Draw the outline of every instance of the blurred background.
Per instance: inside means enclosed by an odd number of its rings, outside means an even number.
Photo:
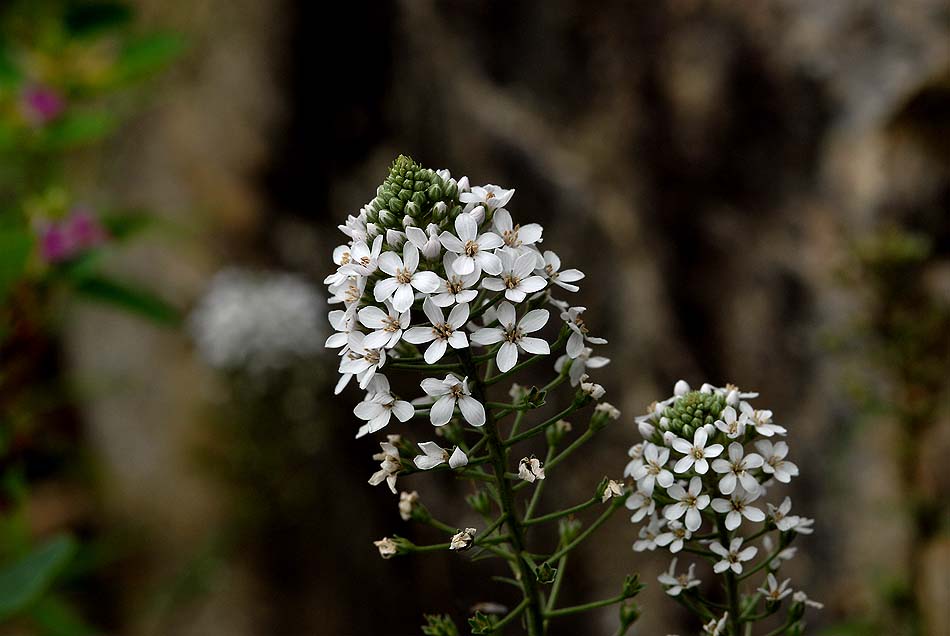
[[[293,0],[139,0],[118,2],[33,0],[0,4],[0,300],[0,634],[206,636],[415,634],[423,612],[449,612],[461,620],[474,602],[511,599],[473,585],[491,569],[447,554],[381,562],[372,541],[388,534],[428,538],[399,519],[394,496],[368,484],[375,442],[353,439],[355,390],[333,398],[337,357],[321,348],[328,329],[321,279],[331,271],[338,223],[370,200],[396,154],[408,153],[425,165],[518,190],[510,207],[518,220],[544,224],[546,244],[588,275],[578,299],[613,363],[597,377],[624,414],[555,485],[569,502],[585,499],[606,470],[619,477],[636,434],[632,418],[681,379],[751,388],[787,429],[802,476],[789,487],[799,513],[817,518],[815,535],[800,538],[787,576],[826,606],[809,622],[811,634],[941,636],[950,633],[950,478],[945,464],[950,447],[950,7],[945,0],[728,0],[481,2],[415,0],[324,4]],[[668,556],[630,551],[637,529],[619,514],[580,555],[564,594],[577,602],[612,595],[628,570],[652,584],[640,600],[646,611],[634,634],[692,633],[696,629],[654,583]],[[407,479],[446,520],[463,525],[460,485]],[[559,634],[610,634],[617,617],[609,609],[563,627]]]

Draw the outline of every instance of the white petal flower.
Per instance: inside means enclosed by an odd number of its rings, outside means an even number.
[[[726,406],[722,413],[722,419],[716,421],[714,424],[716,428],[725,433],[728,438],[735,439],[743,436],[748,422],[748,416],[744,412],[741,416],[737,416],[736,410],[731,406]]]
[[[768,410],[755,410],[746,402],[740,403],[740,409],[745,417],[747,418],[747,422],[755,427],[756,432],[765,437],[771,437],[776,434],[783,435],[787,434],[787,429],[772,422],[772,411]]]
[[[507,190],[493,184],[489,184],[482,186],[473,186],[469,192],[462,192],[460,188],[459,201],[468,205],[482,205],[491,210],[496,210],[505,206],[511,199],[515,191],[514,189]]]
[[[773,573],[768,573],[766,582],[768,587],[760,587],[756,590],[762,594],[766,601],[777,603],[792,593],[792,590],[788,588],[791,579],[786,578],[780,585]]]
[[[507,372],[517,363],[519,349],[532,354],[550,354],[549,344],[542,339],[526,335],[540,330],[548,322],[549,314],[548,310],[537,309],[529,311],[517,322],[514,308],[509,302],[501,302],[497,309],[497,317],[500,327],[481,328],[472,335],[472,339],[475,343],[485,346],[501,342],[495,360],[500,372]]]
[[[680,521],[669,521],[667,525],[667,530],[656,537],[656,544],[659,546],[669,546],[670,552],[675,554],[681,550],[686,542],[691,538],[692,534]]]
[[[432,378],[422,379],[421,386],[425,393],[435,400],[430,411],[430,421],[435,426],[443,426],[449,422],[457,405],[468,424],[478,427],[485,424],[485,412],[484,405],[472,396],[468,387],[467,378],[460,380],[454,375],[448,374],[443,381]]]
[[[472,213],[461,213],[456,218],[455,223],[456,235],[446,231],[440,235],[440,241],[445,249],[460,256],[453,262],[453,270],[455,274],[464,275],[484,271],[492,275],[496,275],[501,272],[501,263],[500,258],[490,251],[503,245],[502,239],[496,234],[489,232],[478,234],[478,222]]]
[[[797,603],[801,603],[821,610],[824,606],[822,603],[809,599],[806,594],[802,591],[795,591],[792,597],[793,601]]]
[[[408,328],[410,321],[410,314],[408,310],[401,312],[396,311],[388,299],[384,304],[385,310],[375,306],[367,306],[360,309],[358,313],[359,322],[366,328],[373,330],[364,340],[364,346],[370,348],[382,348],[391,349],[396,346],[402,337],[404,329]]]
[[[737,537],[732,539],[727,550],[718,540],[709,545],[710,550],[721,557],[721,560],[714,564],[713,570],[718,574],[730,569],[736,574],[741,574],[743,569],[742,563],[750,560],[755,557],[758,551],[756,547],[752,546],[742,549],[743,538]]]
[[[701,581],[694,576],[695,564],[690,564],[687,572],[679,575],[675,573],[677,562],[677,558],[673,558],[668,571],[662,574],[658,577],[658,581],[667,588],[666,593],[671,596],[676,596],[684,591],[700,585]]]
[[[566,351],[568,356],[573,359],[578,357],[583,351],[585,342],[592,344],[607,344],[606,340],[602,338],[589,336],[587,328],[581,315],[587,309],[583,307],[572,307],[566,311],[561,313],[561,318],[573,332],[569,338],[566,347]]]
[[[630,474],[637,483],[638,489],[648,495],[652,495],[655,483],[664,488],[670,487],[674,481],[674,476],[666,467],[670,453],[669,448],[661,448],[648,442],[644,445],[643,463]]]
[[[546,281],[541,276],[531,275],[534,269],[535,259],[533,253],[507,248],[496,252],[502,263],[502,270],[499,278],[489,277],[482,280],[482,286],[491,291],[504,292],[506,299],[515,303],[523,302],[527,295],[542,290],[546,285]]]
[[[720,636],[725,634],[726,625],[728,618],[728,610],[718,619],[713,618],[707,623],[703,625],[703,632],[708,636]]]
[[[543,463],[533,455],[522,458],[519,463],[519,470],[518,474],[519,478],[530,483],[545,479]]]
[[[631,459],[628,463],[624,470],[624,476],[627,477],[631,476],[636,470],[644,464],[644,460],[643,457],[645,449],[645,441],[632,446],[628,451],[628,455]]]
[[[655,501],[651,496],[639,491],[635,491],[625,502],[625,506],[632,511],[631,522],[636,523],[640,522],[643,518],[654,513],[655,507]]]
[[[633,543],[633,550],[639,552],[648,550],[653,551],[656,547],[656,539],[664,527],[665,521],[661,519],[655,514],[651,514],[648,524],[640,528],[638,540]]]
[[[395,252],[385,252],[378,258],[378,268],[391,276],[377,282],[374,288],[374,298],[378,303],[391,298],[393,307],[400,312],[408,310],[414,302],[414,289],[425,294],[430,294],[436,291],[439,285],[439,278],[435,273],[427,271],[417,271],[419,262],[419,251],[413,243],[407,242],[403,247],[403,255],[401,259]]]
[[[454,273],[454,264],[458,256],[452,253],[447,253],[443,259],[446,275],[445,279],[440,278],[437,293],[431,297],[433,302],[440,307],[446,307],[456,304],[470,303],[477,297],[478,293],[473,287],[478,283],[480,272],[473,272],[463,276]]]
[[[569,269],[561,270],[561,260],[555,252],[548,250],[543,255],[544,265],[542,269],[543,272],[551,282],[568,291],[575,292],[579,291],[579,286],[572,284],[584,278],[585,274],[579,270],[575,269]]]
[[[400,500],[398,504],[399,513],[402,520],[407,521],[411,519],[413,511],[419,506],[419,495],[417,491],[407,492],[404,491],[400,493]]]
[[[388,537],[384,537],[382,540],[374,541],[374,545],[378,548],[381,557],[384,559],[390,558],[398,553],[398,548],[394,541]]]
[[[325,343],[325,347],[330,348],[341,348],[347,345],[350,333],[357,328],[357,317],[355,313],[351,311],[337,310],[329,311],[328,319],[335,333],[328,337]]]
[[[566,354],[562,355],[556,360],[554,368],[556,372],[560,374],[567,363],[571,360],[571,365],[569,371],[570,382],[572,386],[577,386],[582,376],[585,375],[588,369],[599,369],[609,364],[610,359],[605,357],[592,355],[593,351],[588,347],[584,347],[579,355],[573,360]]]
[[[684,473],[692,469],[698,474],[705,474],[709,468],[707,459],[719,456],[723,450],[723,446],[719,444],[713,444],[707,447],[708,434],[705,428],[700,427],[695,431],[692,443],[677,437],[672,442],[673,449],[685,455],[674,465],[674,472],[679,473]]]
[[[740,488],[736,488],[729,499],[717,498],[712,500],[711,505],[712,509],[718,513],[726,515],[725,522],[726,528],[731,531],[739,527],[743,517],[753,522],[760,522],[765,520],[765,513],[760,509],[749,504],[758,497],[758,493],[751,494]]]
[[[506,209],[500,208],[495,211],[492,218],[493,228],[497,234],[501,236],[506,246],[515,248],[533,245],[541,241],[543,230],[542,226],[536,223],[523,225],[514,224],[511,215]]]
[[[585,375],[581,377],[580,387],[581,391],[596,400],[600,399],[605,395],[606,391],[604,387],[597,383],[592,383],[587,381],[588,377]]]
[[[465,466],[468,462],[468,458],[462,450],[457,447],[451,454],[433,441],[419,443],[418,445],[424,454],[416,456],[413,460],[414,464],[421,470],[428,470],[444,463],[448,462],[449,466],[453,469]]]
[[[399,441],[399,436],[392,435],[387,437],[389,441],[380,443],[382,452],[373,455],[373,459],[381,462],[380,469],[370,477],[368,483],[374,486],[386,481],[393,494],[397,492],[395,486],[398,472],[401,470],[401,463],[398,449],[393,445]]]
[[[373,379],[378,369],[384,365],[386,360],[386,352],[384,348],[373,348],[365,346],[365,335],[360,332],[354,331],[349,334],[346,354],[341,357],[339,368],[340,374],[352,374],[360,379],[360,388],[365,389]]]
[[[751,493],[757,493],[760,487],[757,481],[750,471],[763,465],[763,458],[755,453],[744,454],[743,446],[737,441],[729,444],[728,453],[728,460],[723,458],[715,459],[712,463],[712,469],[716,472],[725,474],[719,483],[720,492],[725,495],[729,495],[736,489],[737,485],[741,483],[742,488]]]
[[[605,503],[610,498],[623,496],[624,492],[623,485],[615,480],[609,479],[605,487],[601,497],[602,503]]]
[[[677,520],[685,515],[685,526],[692,532],[698,530],[702,523],[702,516],[700,512],[710,504],[710,496],[701,493],[702,489],[702,480],[698,477],[694,477],[690,480],[688,490],[676,483],[672,484],[667,490],[668,495],[678,503],[665,506],[663,513],[667,520]]]
[[[414,344],[433,342],[426,350],[424,356],[426,363],[433,364],[442,358],[449,346],[455,349],[460,349],[469,347],[468,337],[463,328],[469,317],[469,305],[465,303],[453,307],[447,321],[441,308],[434,303],[431,298],[426,298],[423,304],[423,309],[431,324],[431,327],[412,327],[403,334],[403,339]]]
[[[441,241],[439,237],[440,229],[438,225],[430,223],[427,227],[425,231],[417,227],[406,227],[406,234],[407,238],[421,253],[424,258],[429,261],[435,261],[440,256],[442,249]]]
[[[354,409],[354,414],[359,418],[367,421],[357,432],[356,439],[371,433],[377,432],[389,424],[392,414],[401,422],[409,421],[414,414],[414,408],[409,402],[395,398],[390,392],[388,380],[383,375],[375,375],[374,380],[374,390],[368,393],[365,400],[359,403]]]
[[[784,459],[788,452],[787,442],[781,441],[774,443],[768,440],[760,440],[755,443],[756,448],[764,459],[764,463],[762,467],[763,472],[770,474],[777,480],[783,483],[789,483],[792,477],[799,475],[799,468],[793,463]]]

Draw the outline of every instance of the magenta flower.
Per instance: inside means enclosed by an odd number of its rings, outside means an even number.
[[[51,264],[57,263],[67,260],[101,244],[107,240],[108,236],[106,231],[96,217],[87,210],[78,207],[66,218],[60,221],[48,223],[39,230],[41,255],[44,261]]]
[[[24,89],[22,96],[22,104],[25,115],[29,120],[37,124],[46,124],[56,119],[62,114],[66,107],[65,99],[53,88],[41,85],[34,85]]]

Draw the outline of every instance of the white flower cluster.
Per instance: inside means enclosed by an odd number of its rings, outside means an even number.
[[[467,178],[453,179],[448,171],[423,169],[406,157],[399,157],[373,201],[339,227],[350,240],[333,251],[336,271],[326,278],[331,303],[341,306],[328,314],[335,333],[326,340],[326,347],[340,349],[338,393],[354,380],[367,393],[353,413],[365,423],[357,430],[358,437],[384,429],[394,416],[402,423],[426,410],[432,425],[440,428],[457,415],[474,428],[485,424],[485,406],[472,395],[473,379],[453,372],[421,380],[422,397],[407,402],[393,395],[383,370],[392,363],[417,369],[460,360],[454,353],[476,348],[486,350],[482,360],[492,359],[499,373],[511,371],[523,356],[550,354],[550,342],[539,335],[550,319],[549,305],[555,307],[570,335],[566,343],[566,355],[555,364],[559,372],[570,358],[570,380],[575,385],[587,380],[586,369],[602,368],[610,360],[593,355],[588,345],[607,342],[589,335],[582,317],[584,309],[551,297],[554,289],[575,293],[584,274],[576,269],[563,269],[556,253],[541,249],[543,229],[538,223],[516,224],[507,208],[515,192],[495,185],[470,186]],[[434,464],[426,459],[414,462],[422,469]],[[464,465],[456,452],[454,465]]]
[[[787,496],[778,507],[764,501],[775,482],[787,483],[800,473],[797,466],[787,459],[788,445],[781,439],[788,431],[772,421],[772,411],[755,409],[749,402],[759,394],[742,392],[736,386],[717,387],[707,384],[693,391],[686,382],[678,381],[670,398],[652,405],[648,413],[635,419],[644,441],[632,447],[624,475],[636,481],[636,491],[626,502],[635,524],[647,520],[633,546],[636,552],[664,547],[677,554],[697,535],[694,547],[704,547],[714,561],[713,572],[741,574],[746,564],[757,556],[761,549],[739,535],[739,529],[749,530],[752,524],[768,523],[781,532],[811,533],[813,520],[790,514],[791,502]],[[659,578],[673,596],[699,584],[691,566],[686,574],[675,574],[675,558],[669,571]],[[768,569],[775,569],[794,553],[794,548],[785,548],[781,553],[766,556],[770,561]],[[767,553],[772,552],[772,540],[765,534],[761,548]],[[698,535],[705,522],[711,539]]]
[[[298,359],[319,353],[325,330],[322,316],[326,306],[317,288],[298,276],[280,272],[262,272],[228,267],[214,276],[207,291],[189,317],[189,327],[199,353],[206,362],[216,368],[232,370],[243,369],[254,372],[284,368]]]

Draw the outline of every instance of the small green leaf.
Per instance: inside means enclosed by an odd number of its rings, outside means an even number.
[[[15,561],[0,568],[0,620],[22,612],[38,599],[51,585],[57,576],[75,553],[76,547],[74,540],[67,535],[60,535]]]
[[[74,282],[74,288],[77,293],[89,299],[108,304],[141,315],[158,323],[170,326],[175,326],[179,324],[181,319],[179,311],[164,300],[145,290],[100,276],[91,275]]]
[[[114,81],[119,83],[137,80],[161,69],[181,54],[185,47],[185,41],[181,35],[169,33],[159,33],[139,38],[128,43],[120,54],[114,70]]]

